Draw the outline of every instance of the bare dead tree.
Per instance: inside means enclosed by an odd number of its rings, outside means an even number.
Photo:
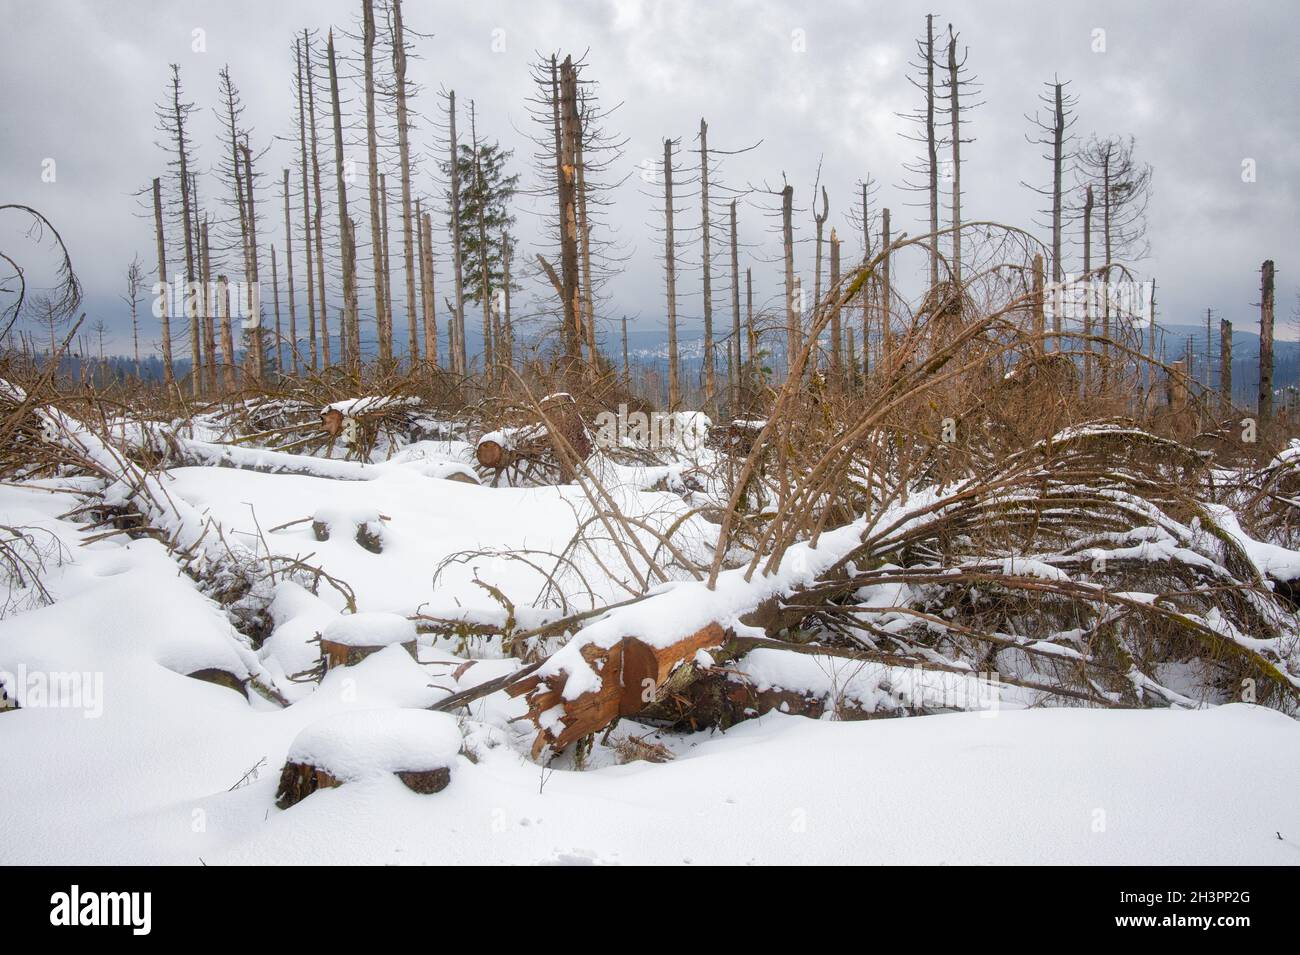
[[[315,277],[313,269],[313,234],[310,204],[310,167],[308,161],[307,139],[306,76],[304,70],[304,47],[309,39],[308,31],[304,29],[302,37],[295,39],[296,81],[298,108],[300,152],[300,166],[303,202],[303,223],[305,254],[305,269],[307,281],[307,324],[309,332],[309,349],[310,365],[313,371],[320,370],[320,363],[315,321]]]

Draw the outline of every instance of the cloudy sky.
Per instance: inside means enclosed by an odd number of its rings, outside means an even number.
[[[530,184],[529,62],[538,51],[584,51],[605,105],[621,104],[607,125],[628,142],[617,175],[630,174],[609,212],[627,261],[609,287],[608,318],[626,313],[643,329],[663,327],[661,241],[639,168],[660,156],[665,135],[692,145],[701,116],[709,121],[711,146],[727,150],[763,140],[758,149],[726,160],[719,176],[735,187],[790,182],[806,211],[819,160],[831,203],[830,220],[857,250],[859,239],[846,218],[856,182],[868,173],[881,183],[880,202],[894,209],[895,231],[923,232],[915,197],[901,191],[902,164],[915,153],[897,116],[918,104],[905,73],[927,11],[956,26],[969,49],[969,67],[982,83],[982,106],[968,117],[973,142],[963,149],[966,216],[1031,226],[1039,200],[1020,183],[1050,181],[1050,169],[1025,134],[1043,82],[1058,74],[1079,98],[1076,133],[1134,135],[1139,156],[1155,168],[1149,235],[1152,251],[1139,270],[1157,278],[1163,323],[1202,321],[1206,306],[1253,330],[1261,260],[1277,260],[1280,320],[1289,325],[1300,281],[1300,128],[1296,116],[1300,61],[1294,8],[1285,3],[990,2],[926,6],[909,2],[654,2],[650,0],[433,3],[406,0],[407,26],[425,32],[411,71],[424,90],[415,106],[433,114],[439,86],[476,101],[481,132],[516,150],[515,167]],[[201,174],[219,160],[213,107],[219,69],[226,63],[242,91],[255,146],[270,148],[260,167],[273,175],[295,161],[285,138],[296,132],[291,90],[293,32],[301,27],[354,29],[360,0],[305,3],[48,0],[39,4],[0,0],[0,86],[4,99],[0,200],[37,206],[62,230],[86,289],[88,320],[102,318],[125,350],[124,271],[134,253],[154,266],[153,231],[132,194],[166,170],[152,115],[175,62],[198,112],[193,130]],[[766,216],[745,204],[740,225],[760,302],[775,292],[779,278]],[[278,189],[261,196],[265,241],[280,244]],[[698,280],[688,273],[682,286],[686,316],[699,320]],[[521,207],[521,240],[527,254],[537,226]],[[0,228],[6,250],[21,243],[10,222]],[[811,244],[804,244],[799,268],[811,273]],[[431,146],[432,128],[425,122],[416,145]],[[1246,159],[1254,160],[1255,182],[1242,181]],[[218,186],[210,174],[199,190],[210,198]],[[811,213],[799,223],[802,238],[812,235]]]

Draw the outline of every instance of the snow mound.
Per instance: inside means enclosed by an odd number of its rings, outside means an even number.
[[[461,749],[462,739],[456,718],[448,714],[410,709],[378,709],[336,714],[309,725],[297,735],[290,747],[287,758],[291,762],[309,765],[345,782],[397,772],[423,772],[452,767]]]
[[[355,647],[359,646],[372,647],[414,642],[417,638],[417,630],[414,622],[398,614],[386,612],[362,612],[336,618],[329,623],[322,634],[322,638],[329,642],[345,646]]]

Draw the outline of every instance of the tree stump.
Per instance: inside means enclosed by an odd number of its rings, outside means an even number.
[[[457,720],[448,714],[408,709],[343,711],[304,728],[293,741],[282,769],[275,802],[282,809],[289,808],[320,789],[336,788],[351,782],[394,775],[411,791],[424,795],[440,792],[450,784],[452,769],[463,747]]]
[[[395,644],[401,645],[413,658],[417,658],[417,630],[414,622],[397,614],[370,612],[342,616],[330,623],[322,634],[320,643],[321,655],[326,672],[336,667],[354,665],[373,653]]]

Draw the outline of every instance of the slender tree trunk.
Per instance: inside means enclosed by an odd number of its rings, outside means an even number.
[[[245,141],[242,147],[245,171],[247,212],[248,254],[249,269],[247,294],[248,318],[252,322],[250,340],[249,357],[252,364],[252,377],[255,382],[262,382],[265,364],[264,343],[261,326],[260,278],[258,257],[254,192],[255,179],[249,146]]]
[[[831,359],[832,379],[836,388],[845,387],[844,367],[842,349],[843,330],[839,305],[835,304],[833,308],[831,319]],[[837,289],[840,279],[840,244],[836,231],[832,226],[829,242],[829,294],[837,297]]]
[[[388,351],[389,355],[384,367],[391,367],[395,362],[393,349],[394,341],[392,284],[391,283],[390,236],[388,208],[388,195],[386,183],[386,174],[380,173],[379,177],[380,199],[381,257],[382,285],[385,301],[384,310],[387,320]]]
[[[191,174],[191,187],[194,233],[193,239],[196,259],[196,278],[201,288],[190,293],[195,296],[195,312],[193,322],[193,331],[198,333],[199,345],[197,356],[199,363],[195,368],[199,393],[203,392],[205,386],[202,363],[205,358],[202,337],[203,322],[207,304],[207,289],[202,285],[205,266],[205,250],[203,240],[204,225],[202,221],[198,196],[197,175]]]
[[[162,344],[164,383],[169,393],[175,384],[169,311],[170,288],[168,282],[160,178],[153,178],[152,185],[155,220],[159,283],[163,288],[159,297]]]
[[[403,253],[407,305],[409,362],[413,370],[419,362],[419,323],[416,310],[415,276],[413,254],[413,222],[411,192],[411,170],[407,100],[406,59],[401,4],[401,0],[393,0],[393,60],[401,186]]]
[[[505,351],[504,366],[507,370],[514,368],[514,340],[511,307],[511,274],[510,269],[512,254],[512,250],[509,237],[504,231],[501,238],[503,277],[504,331],[504,347]]]
[[[732,199],[729,208],[732,308],[732,342],[728,353],[732,356],[731,367],[729,375],[731,387],[732,413],[735,414],[740,405],[741,397],[740,387],[742,363],[740,294],[738,253],[737,201]]]
[[[873,276],[871,282],[864,285],[861,293],[862,315],[862,366],[864,387],[870,373],[870,331],[872,304],[870,290],[878,285],[878,277]],[[868,199],[868,184],[864,181],[862,185],[862,226],[864,241],[863,267],[867,266],[871,259],[871,229]],[[852,369],[857,367],[850,354],[850,379],[852,374]]]
[[[1112,241],[1111,218],[1112,205],[1110,171],[1110,160],[1108,155],[1103,167],[1103,235],[1105,260],[1103,281],[1104,285],[1104,292],[1102,304],[1102,341],[1100,362],[1101,366],[1101,393],[1106,396],[1109,392],[1110,372],[1110,340],[1111,336],[1110,305],[1110,283],[1112,256]]]
[[[217,275],[221,312],[221,333],[223,381],[226,394],[234,393],[236,387],[236,375],[235,356],[231,315],[231,307],[229,283],[226,275]]]
[[[813,309],[815,314],[822,308],[822,275],[824,226],[828,215],[828,197],[823,186],[822,193],[823,209],[820,215],[815,212],[816,198],[815,192],[813,198],[815,230],[814,283]],[[814,342],[810,358],[812,372],[815,373],[819,364],[819,342]]]
[[[713,347],[713,318],[711,256],[711,235],[707,133],[707,123],[701,117],[699,130],[700,148],[700,182],[702,229],[703,308],[704,330],[704,351],[705,407],[708,413],[716,417],[716,386]]]
[[[277,377],[283,377],[284,371],[282,349],[281,345],[283,337],[279,293],[277,255],[274,245],[270,245],[272,275],[276,349],[275,350],[275,366]]]
[[[293,272],[292,231],[290,211],[289,170],[287,166],[283,171],[284,215],[286,237],[285,254],[288,310],[290,368],[295,377],[299,372],[299,362],[296,320],[296,304]]]
[[[1152,364],[1155,359],[1156,325],[1155,290],[1155,283],[1153,279],[1149,304],[1148,338],[1147,353],[1148,360],[1146,368],[1145,384],[1149,401],[1152,391]]]
[[[882,288],[881,315],[881,353],[882,365],[887,370],[891,368],[892,354],[892,316],[891,243],[890,210],[884,207],[881,214],[883,259],[881,266]]]
[[[450,361],[454,373],[463,376],[467,374],[467,352],[465,343],[463,258],[461,222],[459,166],[455,95],[454,90],[449,93],[448,105],[450,164],[450,211],[452,242],[452,260],[455,300],[455,312],[451,319],[451,333],[450,338],[451,352]]]
[[[1042,254],[1035,254],[1033,258],[1032,285],[1032,324],[1033,346],[1034,352],[1041,357],[1045,350],[1044,279],[1044,267]]]
[[[373,0],[362,0],[363,26],[363,78],[366,114],[368,174],[372,260],[377,334],[380,364],[386,368],[390,366],[392,357],[391,338],[391,317],[386,311],[388,297],[385,285],[386,273],[383,258],[383,241],[381,237],[381,214],[375,98],[374,55],[376,36]]]
[[[439,366],[439,350],[436,313],[436,279],[433,256],[432,221],[432,213],[423,213],[425,269],[427,273],[428,291],[425,332],[425,357],[431,371]]]
[[[173,67],[173,108],[176,126],[176,141],[178,164],[178,178],[181,194],[185,260],[186,291],[183,297],[191,333],[191,387],[193,395],[197,395],[200,378],[197,327],[197,317],[193,288],[196,277],[195,266],[195,254],[192,227],[192,213],[189,189],[188,154],[186,143],[183,112],[179,94],[180,85],[178,68]]]
[[[621,318],[622,346],[622,365],[624,388],[626,389],[630,388],[630,373],[628,343],[627,324],[627,319],[625,314]]]
[[[797,354],[802,347],[801,310],[797,301],[794,277],[793,250],[793,187],[787,184],[782,191],[782,227],[787,336],[787,354],[786,358],[787,376],[792,373]]]
[[[216,293],[213,287],[210,246],[210,223],[204,219],[201,235],[201,280],[204,291],[203,343],[206,387],[214,391],[218,389],[216,347],[215,314],[217,308]]]
[[[355,231],[349,214],[341,116],[341,106],[333,32],[329,30],[327,44],[327,55],[334,139],[334,152],[340,236],[345,237],[343,255],[343,287],[344,305],[342,327],[340,331],[340,349],[346,357],[346,363],[355,371],[359,371],[361,364],[359,325],[359,308],[355,261]]]
[[[1086,187],[1084,208],[1083,263],[1084,276],[1086,284],[1084,291],[1084,363],[1083,386],[1085,396],[1090,392],[1093,371],[1092,344],[1091,337],[1093,333],[1092,304],[1092,290],[1094,282],[1091,272],[1092,267],[1091,254],[1092,220],[1094,205],[1094,195],[1093,188],[1091,184]]]
[[[476,225],[479,253],[480,304],[482,311],[484,374],[489,390],[493,387],[495,380],[495,363],[488,241],[485,216],[486,190],[483,180],[476,126],[476,111],[471,100],[471,143],[474,176],[478,195]]]
[[[1261,426],[1271,421],[1273,413],[1273,370],[1274,320],[1274,276],[1275,272],[1273,260],[1265,260],[1261,267],[1260,341],[1259,350],[1259,395],[1258,410]]]
[[[307,156],[305,81],[302,60],[302,45],[308,41],[308,32],[304,29],[302,42],[295,42],[297,65],[297,85],[299,117],[301,176],[303,201],[303,219],[305,254],[305,269],[307,281],[307,324],[309,332],[309,347],[310,367],[314,372],[320,369],[315,320],[315,281],[313,269],[312,228],[310,201],[309,167]],[[297,354],[295,337],[295,355]]]
[[[594,295],[591,277],[591,252],[590,247],[591,227],[587,209],[587,187],[585,174],[584,145],[580,134],[575,142],[576,168],[577,210],[580,220],[579,238],[580,248],[581,282],[583,295],[583,318],[587,339],[589,359],[594,368],[596,364],[598,352],[594,314]],[[576,114],[581,118],[581,113]]]
[[[323,361],[326,368],[332,365],[324,261],[323,224],[323,204],[315,106],[313,69],[310,43],[308,41],[305,52],[310,143],[314,202],[313,223],[315,243],[317,290],[319,294],[319,334]]]
[[[1233,403],[1232,386],[1232,323],[1225,319],[1220,319],[1220,360],[1219,387],[1222,410],[1225,415],[1230,413]]]
[[[429,357],[432,352],[434,339],[430,332],[432,299],[433,291],[428,273],[427,250],[425,235],[425,222],[421,201],[417,196],[415,204],[415,214],[417,229],[417,254],[419,263],[421,318],[425,340],[424,353],[426,363],[432,364]]]
[[[681,396],[680,392],[676,297],[676,270],[673,213],[672,144],[670,139],[665,139],[663,163],[665,206],[665,255],[669,364],[668,372],[669,390],[669,411],[676,411],[680,409]]]
[[[1063,149],[1065,130],[1065,120],[1063,96],[1063,84],[1057,81],[1054,85],[1053,167],[1052,232],[1052,281],[1059,284],[1063,278],[1061,259],[1062,237],[1061,232],[1063,159]]]
[[[581,284],[579,268],[580,242],[577,177],[578,159],[582,134],[577,102],[577,74],[569,55],[560,66],[560,125],[561,135],[560,190],[559,194],[561,218],[561,276],[564,295],[564,316],[572,338],[571,355],[578,356],[584,335]]]
[[[937,149],[935,122],[934,49],[933,15],[927,14],[926,65],[926,128],[930,214],[930,235],[937,236],[939,224]],[[930,244],[930,288],[938,285],[939,259],[936,238]]]
[[[747,365],[751,379],[757,372],[756,364],[759,353],[758,337],[754,319],[752,273],[752,268],[747,267],[745,275],[746,287],[746,305]]]
[[[953,281],[959,292],[962,284],[961,189],[960,181],[961,160],[959,65],[957,59],[955,37],[950,24],[949,29],[948,60],[951,138],[952,181],[951,190],[952,222],[952,273]]]

